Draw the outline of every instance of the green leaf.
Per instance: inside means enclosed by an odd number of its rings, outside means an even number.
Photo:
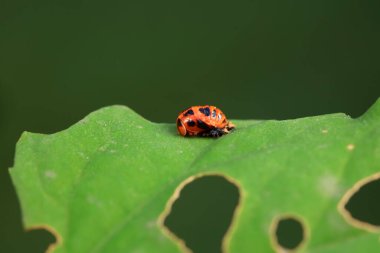
[[[45,227],[57,236],[57,244],[49,248],[53,252],[166,252],[181,252],[181,242],[168,233],[162,226],[162,222],[183,185],[197,177],[209,174],[223,175],[238,186],[241,196],[231,227],[224,242],[227,252],[274,252],[275,242],[273,234],[273,226],[280,217],[296,217],[304,226],[306,238],[298,252],[379,252],[379,228],[353,220],[343,207],[349,197],[360,185],[354,185],[360,180],[377,179],[380,166],[380,99],[368,112],[358,119],[353,119],[344,114],[335,114],[281,121],[252,121],[232,120],[237,127],[236,131],[217,139],[205,138],[184,138],[178,135],[174,124],[158,124],[147,121],[128,108],[121,106],[112,106],[98,110],[68,129],[51,135],[24,133],[17,145],[15,165],[10,171],[21,204],[25,228]]]

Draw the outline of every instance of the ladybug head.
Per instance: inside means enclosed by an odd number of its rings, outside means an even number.
[[[177,129],[180,135],[185,136],[186,136],[187,131],[181,120],[178,118],[177,121]]]

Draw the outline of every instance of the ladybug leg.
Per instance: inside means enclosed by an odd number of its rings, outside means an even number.
[[[214,138],[219,137],[227,133],[222,129],[220,128],[214,128],[209,131],[204,133],[203,136],[207,136],[214,137]]]
[[[235,125],[230,122],[229,121],[226,127],[225,127],[227,132],[228,132],[235,129]]]

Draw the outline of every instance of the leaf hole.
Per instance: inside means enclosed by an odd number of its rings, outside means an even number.
[[[28,233],[27,233],[29,238],[33,238],[34,245],[30,245],[31,250],[32,249],[37,251],[35,252],[52,252],[56,246],[60,241],[60,235],[56,233],[54,229],[53,230],[50,226],[44,225],[40,225],[42,226],[34,226],[27,229]],[[40,250],[36,249],[40,248]]]
[[[185,251],[190,251],[196,253],[217,253],[224,252],[225,243],[224,238],[230,227],[240,198],[239,189],[237,185],[221,175],[202,175],[204,176],[193,177],[177,189],[175,194],[179,198],[173,197],[170,213],[164,219],[163,225],[178,239],[182,240],[185,245]]]
[[[285,217],[276,218],[274,222],[273,227],[272,238],[276,252],[290,252],[294,251],[300,247],[304,243],[306,235],[305,230],[303,224],[297,217],[291,216],[283,216]]]
[[[380,173],[374,175],[360,181],[355,184],[345,195],[342,199],[340,206],[340,210],[344,217],[348,222],[356,227],[367,230],[372,231],[380,231],[380,207],[379,203],[380,189]]]

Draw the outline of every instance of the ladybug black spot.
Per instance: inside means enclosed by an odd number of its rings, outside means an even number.
[[[197,126],[202,129],[208,130],[209,128],[209,126],[201,120],[198,119],[197,122]]]
[[[187,123],[188,126],[193,127],[195,126],[195,122],[191,120],[190,119]]]
[[[193,115],[194,115],[194,111],[191,109],[189,109],[185,114],[184,112],[184,116]]]
[[[177,126],[182,126],[181,120],[179,119],[177,119]]]
[[[215,118],[216,116],[216,110],[213,110],[212,113],[212,117]]]
[[[210,114],[210,108],[209,107],[205,107],[203,108],[199,108],[199,111],[206,116],[209,116]]]

